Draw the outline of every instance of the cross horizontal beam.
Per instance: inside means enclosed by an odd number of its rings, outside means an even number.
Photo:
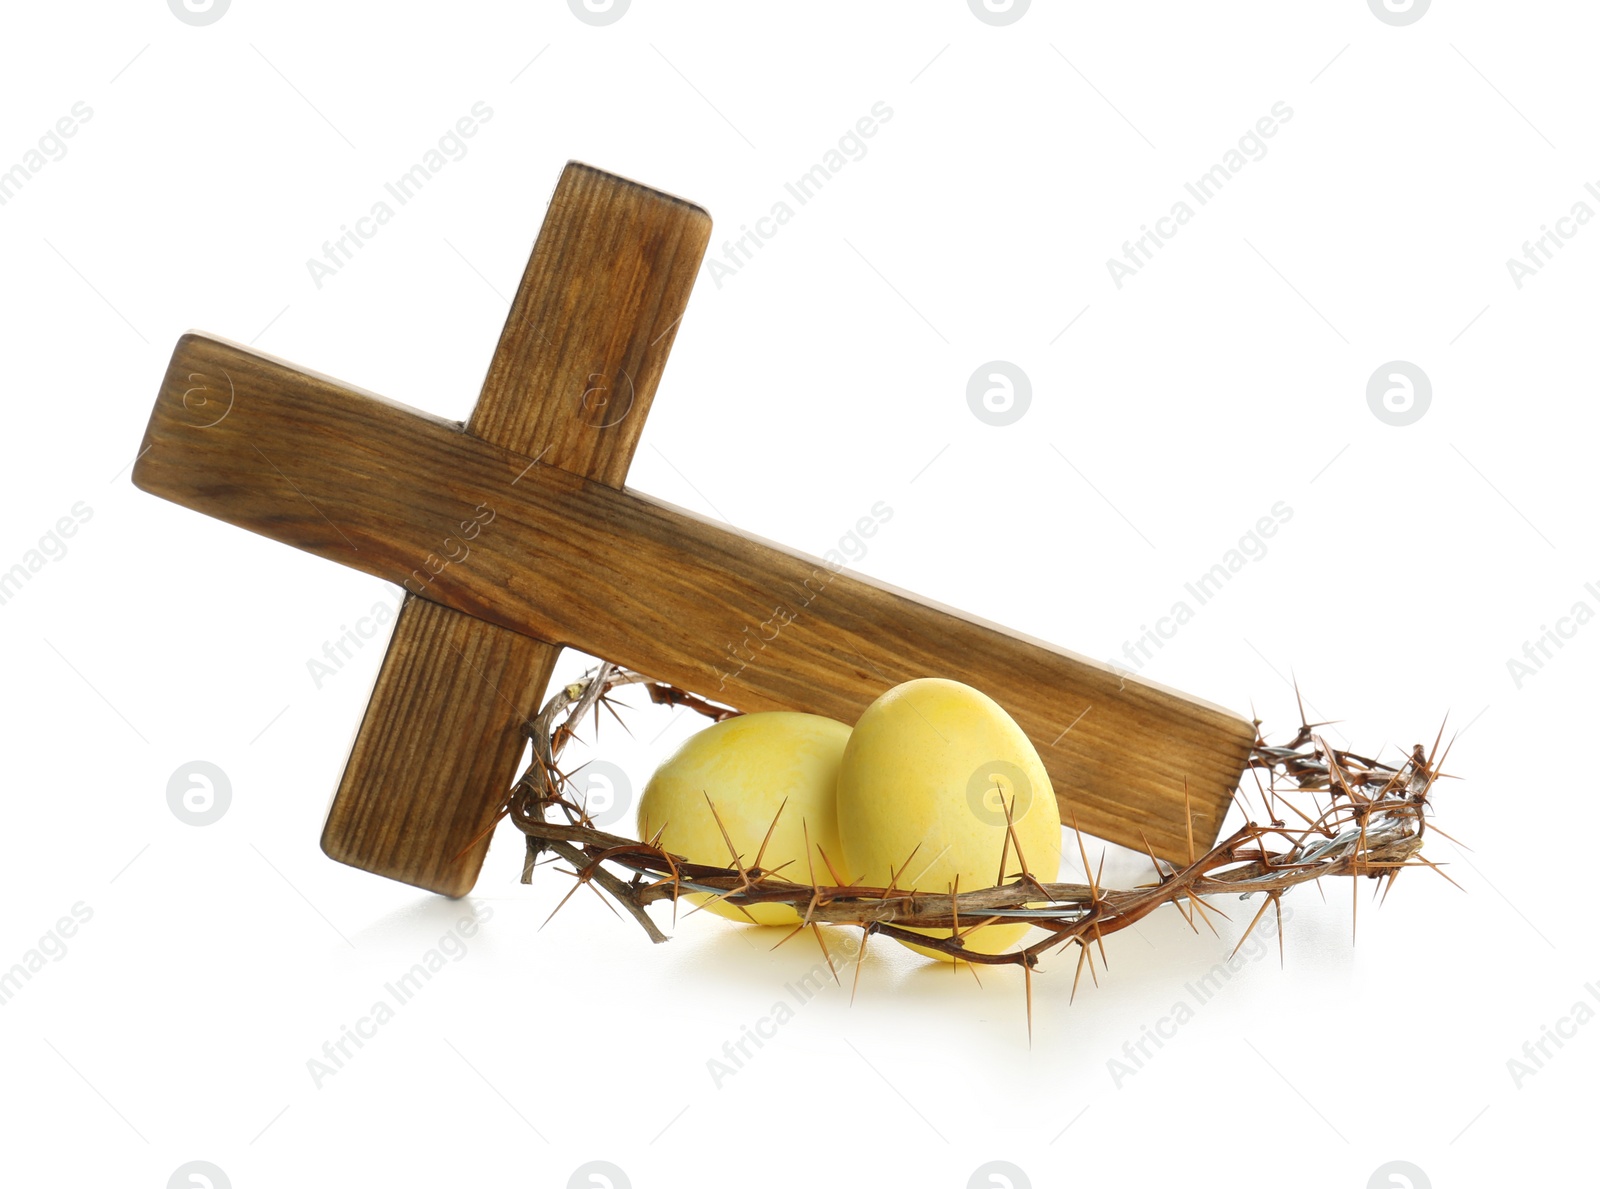
[[[188,334],[179,341],[156,402],[133,480],[145,491],[403,586],[414,594],[507,629],[600,656],[749,711],[788,709],[822,714],[852,724],[871,701],[895,683],[921,676],[949,676],[985,690],[1013,716],[1039,750],[1061,803],[1064,818],[1103,838],[1142,849],[1144,835],[1161,857],[1181,861],[1189,854],[1184,805],[1186,781],[1197,844],[1215,838],[1254,737],[1254,726],[1238,715],[1122,674],[1087,659],[631,491],[598,483],[501,448],[444,421],[217,339]]]

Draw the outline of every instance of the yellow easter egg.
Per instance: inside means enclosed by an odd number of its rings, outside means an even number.
[[[642,794],[638,809],[639,838],[648,841],[661,830],[660,846],[694,862],[725,867],[733,865],[723,828],[746,866],[753,865],[776,815],[777,823],[760,864],[793,883],[810,883],[813,868],[820,883],[833,882],[819,850],[837,865],[840,852],[835,801],[838,770],[851,729],[845,724],[822,716],[792,712],[760,712],[728,719],[695,733],[655,771]],[[788,904],[752,905],[744,911],[701,892],[687,897],[730,919],[774,925],[795,924],[801,919]],[[806,839],[812,847],[808,866]]]
[[[1031,741],[1000,705],[979,690],[954,680],[924,677],[889,689],[866,709],[850,735],[839,770],[837,801],[845,877],[872,886],[887,886],[892,872],[899,872],[898,888],[946,893],[958,884],[961,892],[996,886],[1007,832],[1005,806],[1011,805],[1014,829],[1031,873],[1043,883],[1058,876],[1061,844],[1059,811],[1049,777]],[[999,953],[1010,949],[1028,930],[1027,922],[1004,922],[963,934],[964,945],[979,952]],[[1014,846],[1006,858],[1006,877],[1021,872]],[[945,955],[912,944],[916,951],[938,957]],[[949,931],[923,930],[931,935],[949,936]]]

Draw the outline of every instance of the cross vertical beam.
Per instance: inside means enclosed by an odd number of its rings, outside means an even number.
[[[622,487],[707,243],[712,222],[703,208],[573,161],[563,172],[501,335],[477,404],[464,433],[616,489]],[[455,525],[444,526],[433,559],[420,558],[322,834],[323,851],[341,862],[454,897],[470,891],[483,861],[496,817],[525,743],[521,727],[534,716],[559,654],[559,646],[473,618],[426,598],[432,567],[469,551],[479,534],[494,532],[492,498]]]

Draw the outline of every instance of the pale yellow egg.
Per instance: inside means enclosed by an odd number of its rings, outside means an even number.
[[[639,838],[649,841],[661,829],[661,847],[694,862],[719,866],[734,865],[719,820],[745,866],[753,865],[776,815],[777,823],[760,864],[790,882],[810,884],[813,869],[820,883],[832,883],[822,852],[837,865],[840,853],[835,798],[838,770],[851,727],[820,715],[789,712],[762,712],[738,716],[698,731],[658,768],[643,791],[638,808]],[[701,893],[687,898],[708,904],[709,910],[738,921],[775,925],[798,923],[800,917],[787,904],[751,905],[746,912]],[[812,850],[807,864],[807,836]]]
[[[906,682],[887,691],[867,708],[851,733],[839,771],[837,799],[845,878],[873,886],[886,886],[895,871],[899,888],[946,893],[958,884],[962,892],[997,886],[1006,837],[1006,809],[1011,804],[1015,832],[1031,873],[1043,883],[1058,876],[1061,844],[1059,812],[1051,781],[1030,739],[997,702],[973,687],[949,679],[927,678]],[[967,948],[997,954],[1011,948],[1030,928],[1025,922],[1004,922],[963,934]],[[1006,853],[1006,877],[1020,872],[1015,846]],[[911,944],[918,952],[940,957],[939,953]]]

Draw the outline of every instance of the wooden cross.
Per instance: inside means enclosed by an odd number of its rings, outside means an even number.
[[[408,592],[322,834],[323,850],[338,861],[455,897],[471,890],[525,743],[521,728],[534,716],[562,646],[574,647],[749,711],[784,709],[822,714],[850,724],[889,686],[923,675],[961,679],[994,697],[1031,737],[1049,771],[1065,820],[1104,838],[1178,861],[1215,839],[1255,734],[1244,718],[625,489],[624,481],[710,234],[710,217],[696,205],[572,162],[556,189],[469,422],[435,418],[223,341],[190,333],[179,340],[154,407],[132,480],[145,491],[406,587]],[[738,395],[759,419],[761,388]]]

